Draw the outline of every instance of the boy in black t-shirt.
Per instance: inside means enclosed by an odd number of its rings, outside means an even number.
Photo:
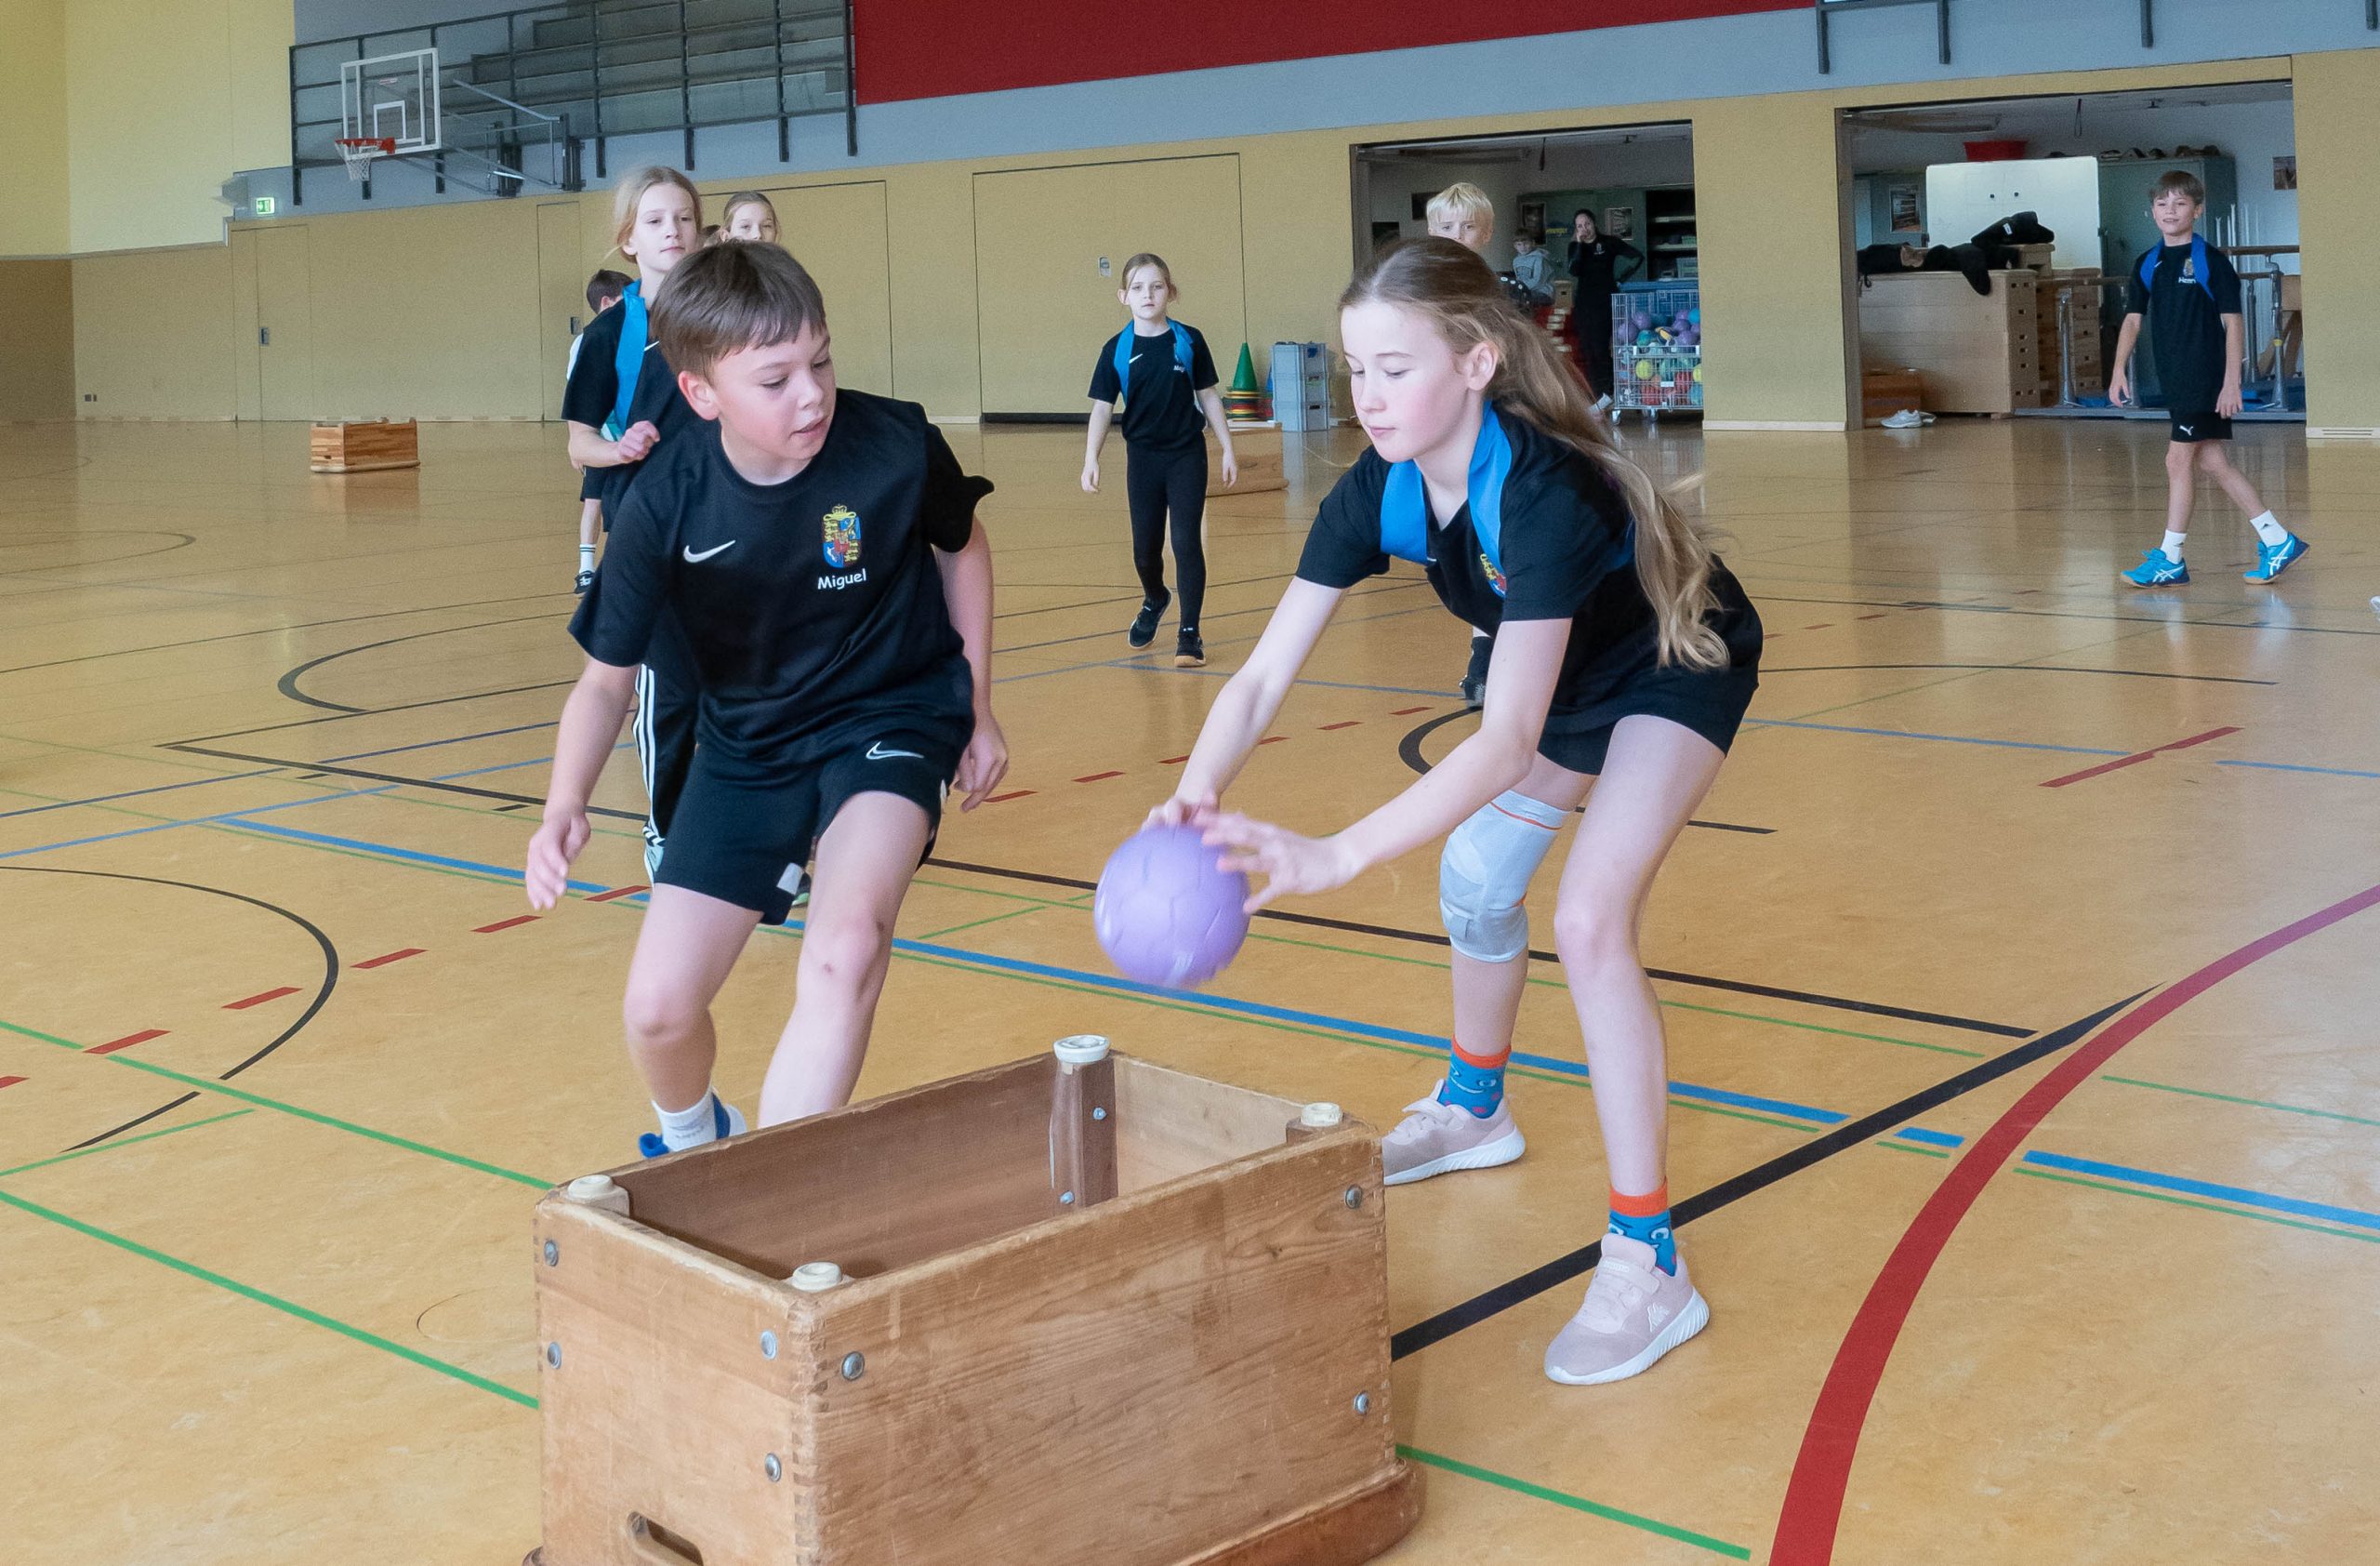
[[[2128,371],[2144,316],[2151,319],[2156,364],[2163,384],[2173,428],[2165,463],[2170,484],[2166,530],[2162,544],[2119,577],[2134,588],[2181,585],[2189,580],[2183,551],[2200,471],[2214,479],[2248,516],[2259,540],[2257,564],[2242,575],[2250,583],[2269,583],[2307,551],[2307,543],[2282,526],[2226,455],[2233,418],[2241,411],[2244,329],[2239,277],[2226,257],[2194,233],[2203,205],[2203,187],[2196,176],[2177,168],[2162,177],[2151,203],[2163,245],[2143,259],[2130,285],[2130,303],[2120,337],[2108,396],[2119,407],[2134,401]]]
[[[1177,292],[1164,259],[1144,252],[1128,260],[1118,298],[1132,316],[1119,335],[1104,341],[1090,381],[1091,415],[1082,486],[1087,493],[1098,492],[1100,453],[1119,399],[1127,458],[1126,484],[1135,566],[1144,599],[1127,633],[1131,648],[1148,647],[1170,597],[1163,579],[1163,552],[1169,520],[1182,592],[1174,666],[1197,669],[1205,664],[1199,624],[1205,582],[1203,513],[1208,474],[1205,431],[1211,427],[1220,444],[1222,471],[1227,487],[1237,481],[1236,456],[1210,350],[1198,330],[1169,318]]]
[[[762,1125],[840,1108],[856,1082],[890,955],[891,932],[909,881],[930,847],[953,777],[973,809],[1006,772],[1006,747],[988,703],[992,582],[988,541],[973,512],[991,484],[967,474],[918,405],[836,388],[821,297],[798,261],[773,246],[729,241],[688,256],[652,311],[654,336],[700,421],[658,447],[620,507],[604,564],[571,627],[589,660],[564,709],[543,823],[528,848],[527,889],[533,907],[551,908],[589,833],[586,805],[628,710],[635,666],[663,625],[680,626],[699,679],[698,744],[630,968],[625,1009],[630,1053],[650,1090],[663,1130],[641,1142],[649,1157],[698,1145],[743,1129],[709,1084],[717,1047],[708,1007],[758,922],[782,922],[802,863],[815,856],[795,1005],[760,1092]]]

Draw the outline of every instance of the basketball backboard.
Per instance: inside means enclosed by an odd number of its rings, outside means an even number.
[[[440,78],[437,50],[427,48],[345,62],[341,64],[342,136],[348,138],[385,138],[394,142],[392,152],[399,155],[440,151],[443,144],[440,104]]]

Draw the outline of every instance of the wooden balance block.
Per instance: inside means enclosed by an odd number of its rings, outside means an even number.
[[[316,473],[340,473],[373,470],[419,467],[416,422],[377,420],[366,422],[316,422],[311,426],[310,439],[310,468]]]
[[[1233,429],[1234,452],[1238,467],[1238,482],[1233,488],[1224,488],[1222,476],[1220,446],[1210,445],[1209,498],[1285,490],[1289,483],[1285,466],[1284,436],[1277,427]]]
[[[1088,1036],[1044,1055],[576,1182],[544,1198],[535,1219],[544,1444],[543,1542],[529,1566],[1353,1566],[1390,1547],[1419,1516],[1419,1481],[1395,1452],[1390,1414],[1382,1176],[1375,1132],[1325,1106],[1307,1107],[1117,1055]]]

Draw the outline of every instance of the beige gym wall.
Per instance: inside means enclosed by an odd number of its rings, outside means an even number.
[[[0,261],[0,421],[70,418],[74,406],[72,263],[60,259]]]
[[[2308,431],[2371,436],[2380,431],[2380,291],[2374,287],[2371,259],[2380,246],[2380,196],[2373,188],[2373,154],[2380,126],[2380,49],[2300,55],[2295,60],[2294,99],[2308,387]]]
[[[866,384],[859,364],[888,364],[891,390],[945,418],[979,414],[985,387],[1024,371],[1063,380],[1085,374],[1094,345],[1072,340],[1008,345],[981,322],[976,239],[986,228],[1030,224],[1031,212],[984,209],[1033,183],[981,178],[1025,169],[1077,169],[1089,181],[1128,177],[1130,164],[1222,154],[1237,166],[1247,341],[1328,338],[1351,246],[1349,149],[1358,142],[1656,121],[1692,123],[1704,237],[1701,280],[1711,320],[1709,414],[1712,424],[1843,428],[1849,406],[1843,216],[1835,115],[1844,107],[2028,93],[2091,92],[2291,76],[2289,60],[2268,60],[1638,105],[1617,110],[1416,123],[1025,157],[863,168],[773,183],[789,245],[833,281],[829,306],[844,302],[839,335],[883,321],[890,343],[850,343],[854,384]],[[533,204],[479,203],[291,220],[309,231],[316,386],[330,402],[315,410],[452,417],[552,418],[551,365],[565,351],[570,304],[551,256],[541,261],[533,211],[570,197]],[[2369,425],[2380,409],[2380,311],[2352,281],[2379,219],[2367,197],[2356,127],[2380,80],[2380,57],[2361,53],[2316,59],[2299,130],[2307,267],[2333,281],[2309,280],[2309,307],[2321,311],[2317,420]],[[118,382],[149,348],[153,323],[114,312],[97,315],[77,265],[77,337],[86,389],[98,368]],[[577,197],[582,267],[600,265],[609,243],[608,193]],[[365,277],[377,297],[380,325],[342,329],[345,295]],[[1192,277],[1185,319],[1232,321]],[[181,410],[193,417],[227,417],[236,401],[228,387],[219,401]],[[1040,363],[985,362],[985,348]],[[1218,360],[1237,352],[1216,332]],[[880,268],[881,292],[858,282]],[[731,186],[706,182],[713,201]]]
[[[64,0],[0,0],[0,38],[5,40],[6,71],[0,73],[0,149],[6,152],[8,194],[0,204],[0,257],[56,257],[69,250],[68,136]]]

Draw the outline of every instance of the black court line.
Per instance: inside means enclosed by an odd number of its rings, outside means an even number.
[[[263,909],[298,926],[316,942],[324,961],[324,975],[317,991],[298,1017],[263,1047],[218,1074],[217,1080],[227,1082],[269,1056],[307,1027],[324,1008],[337,985],[341,964],[336,947],[321,928],[296,912],[257,897],[214,886],[161,878],[94,870],[0,864],[0,871],[75,876],[127,882],[194,891],[237,901]],[[64,1149],[70,1152],[90,1148],[117,1136],[200,1096],[193,1091],[175,1098],[145,1113]]]
[[[2109,1019],[2149,993],[2144,990],[1841,1126],[1675,1203],[1671,1212],[1675,1228],[1750,1196],[1842,1152],[1886,1134],[1916,1117],[2082,1041]],[[1398,1332],[1392,1336],[1392,1360],[1402,1360],[1588,1272],[1600,1261],[1599,1239]]]
[[[448,781],[334,765],[307,761],[273,763],[284,766],[311,766],[320,774],[423,789],[514,803],[543,805],[543,797],[483,788]],[[242,753],[208,748],[190,743],[172,743],[159,748],[182,753],[231,760],[257,760]],[[642,812],[623,811],[589,804],[588,815],[641,822],[646,818]]]
[[[439,628],[337,650],[291,667],[279,677],[276,687],[282,696],[306,705],[345,715],[351,715],[388,710],[360,708],[314,697],[305,693],[298,683],[301,676],[321,666],[358,653],[414,641],[497,626],[526,623],[551,623],[553,617],[548,613]]]
[[[2033,1029],[1923,1010],[1666,969],[1646,968],[1648,976],[1670,982],[2015,1039],[2033,1038]],[[1368,923],[1267,908],[1254,915],[1258,919],[1448,949],[1451,941],[1444,934]],[[1096,882],[932,856],[925,862],[936,868],[1081,891],[1096,890]],[[1533,961],[1559,964],[1558,954],[1530,948],[1527,955]]]
[[[1475,709],[1459,708],[1454,710],[1425,721],[1410,731],[1399,741],[1398,755],[1416,775],[1427,775],[1432,765],[1421,753],[1421,742],[1441,727],[1475,713]],[[1752,835],[1776,835],[1777,829],[1690,818],[1687,827]]]
[[[120,556],[93,560],[71,561],[54,564],[26,566],[0,569],[0,577],[32,577],[41,574],[125,563],[194,546],[198,540],[194,535],[166,530],[118,530],[75,531],[46,530],[42,533],[0,541],[0,548],[37,548],[48,546],[37,541],[42,538],[73,540],[86,537],[136,537],[170,538],[178,541]],[[87,582],[60,585],[88,588],[117,585]]]
[[[219,739],[234,738],[348,720],[352,717],[382,715],[569,686],[575,683],[575,678],[458,695],[352,711],[336,711],[318,717],[296,720],[199,737],[192,740],[165,743],[162,748],[172,750]],[[311,765],[320,764],[310,761],[285,764]]]
[[[268,627],[164,644],[147,644],[0,669],[1,675],[152,652],[169,650],[323,627],[499,604],[570,596],[566,593],[549,593],[443,604]]]

